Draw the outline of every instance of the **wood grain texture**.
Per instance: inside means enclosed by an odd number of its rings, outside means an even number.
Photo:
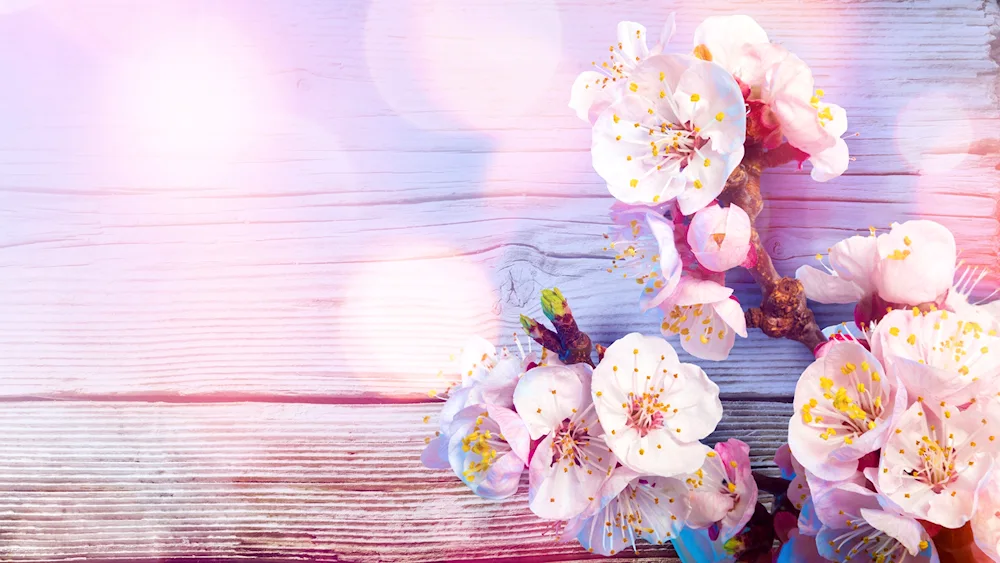
[[[1000,28],[996,0],[685,0],[660,4],[639,0],[237,0],[124,3],[107,0],[43,0],[0,17],[0,71],[11,88],[0,89],[0,373],[0,561],[78,560],[587,561],[576,546],[554,544],[526,507],[526,482],[514,498],[496,504],[476,498],[451,473],[423,470],[418,458],[438,405],[425,402],[447,357],[473,332],[511,346],[519,312],[539,317],[539,289],[558,284],[589,334],[605,344],[630,331],[656,332],[657,317],[638,313],[634,288],[603,273],[609,258],[601,249],[611,198],[590,165],[588,128],[566,108],[570,83],[613,40],[616,21],[631,18],[656,31],[670,9],[678,13],[677,50],[687,50],[695,23],[710,14],[747,13],[812,66],[819,86],[848,111],[852,165],[846,176],[822,185],[790,167],[772,171],[763,179],[768,205],[758,224],[779,271],[787,274],[845,236],[919,216],[939,220],[954,230],[967,264],[998,267],[1000,158],[993,142],[1000,127]],[[738,344],[728,362],[702,364],[727,397],[725,419],[713,439],[740,438],[750,443],[756,468],[771,470],[770,458],[785,436],[793,384],[810,358],[804,347],[755,335]],[[817,307],[822,325],[851,318],[848,307]],[[746,276],[733,275],[740,300],[753,304],[758,295]],[[637,561],[676,561],[670,551],[642,548]]]
[[[788,167],[765,178],[768,206],[759,223],[780,271],[787,273],[848,234],[918,216],[938,219],[955,230],[967,262],[992,267],[997,259],[997,155],[963,153],[974,138],[995,136],[997,68],[989,49],[995,35],[996,5],[975,0],[812,2],[683,2],[653,6],[646,2],[513,2],[506,8],[526,20],[555,17],[561,32],[536,54],[554,68],[525,107],[477,120],[460,109],[489,89],[477,73],[443,87],[432,54],[420,42],[450,41],[452,36],[422,19],[401,28],[398,18],[438,11],[447,1],[379,2],[255,2],[231,21],[245,47],[260,56],[246,72],[275,100],[238,149],[168,150],[128,127],[131,114],[91,104],[95,78],[83,71],[116,62],[115,31],[77,62],[71,44],[56,43],[41,61],[55,72],[44,81],[12,58],[0,62],[21,91],[9,94],[4,111],[11,134],[0,149],[0,276],[0,363],[5,397],[281,396],[419,400],[433,386],[442,361],[473,331],[510,345],[519,312],[536,314],[539,288],[560,285],[589,331],[605,344],[632,330],[656,331],[656,315],[639,315],[634,289],[604,274],[607,257],[600,249],[610,197],[589,164],[589,131],[565,107],[572,78],[607,47],[617,19],[634,18],[655,30],[670,8],[678,11],[680,30],[673,45],[685,49],[697,20],[712,13],[751,13],[778,40],[810,62],[828,98],[848,108],[854,162],[847,176],[823,185]],[[808,355],[795,344],[756,338],[740,344],[730,362],[709,366],[727,395],[787,396]],[[0,19],[0,28],[29,53],[38,54],[54,33],[48,20],[31,10]],[[199,8],[198,17],[209,23],[245,4],[223,2]],[[459,18],[495,8],[493,0],[466,2]],[[850,317],[847,308],[820,309],[820,319],[831,324]],[[163,21],[184,20],[184,6],[160,15]],[[738,293],[745,302],[757,301],[752,287]],[[141,32],[149,23],[127,20]]]
[[[435,420],[423,424],[423,416],[437,417],[436,405],[289,405],[241,403],[190,405],[71,402],[8,403],[0,411],[0,491],[0,560],[66,560],[83,556],[117,559],[206,556],[218,558],[275,557],[349,561],[397,561],[484,560],[533,556],[547,560],[584,558],[580,546],[557,544],[545,532],[548,525],[527,511],[526,476],[517,495],[503,502],[484,501],[473,494],[449,471],[425,470],[418,460],[426,438],[436,427]],[[790,404],[727,402],[724,419],[713,439],[741,438],[750,444],[755,468],[772,468],[771,453],[786,436]],[[669,553],[647,548],[638,553],[663,556]]]

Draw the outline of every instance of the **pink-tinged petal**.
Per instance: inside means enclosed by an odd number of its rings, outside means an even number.
[[[951,405],[933,406],[915,402],[898,420],[896,428],[884,448],[876,483],[878,491],[909,515],[949,528],[959,528],[971,518],[974,508],[976,491],[991,469],[998,447],[997,441],[988,439],[995,428],[997,414],[977,403],[963,412]],[[943,457],[944,448],[950,448],[947,460]],[[928,466],[937,468],[933,473],[925,470]]]
[[[596,122],[597,117],[616,99],[615,89],[619,87],[617,83],[605,84],[605,75],[595,71],[585,71],[579,75],[572,86],[569,107],[574,110],[579,118],[592,124]]]
[[[669,297],[674,291],[680,281],[683,265],[675,245],[673,227],[662,215],[650,212],[646,214],[645,219],[649,229],[658,244],[659,270],[658,276],[649,279],[640,298],[641,310],[646,311],[657,306]]]
[[[679,363],[673,348],[662,338],[648,337],[633,333],[612,344],[607,350],[603,359],[594,371],[593,382],[594,406],[604,431],[604,439],[623,465],[642,473],[668,477],[696,469],[701,463],[702,455],[709,449],[696,441],[712,430],[721,416],[721,405],[718,401],[718,389],[699,368]],[[691,420],[695,411],[704,418],[695,421]]]
[[[523,464],[527,465],[530,449],[530,437],[527,428],[519,415],[511,410],[493,405],[487,405],[486,410],[490,418],[496,422],[503,437],[517,457],[521,459]]]
[[[927,537],[927,533],[917,521],[911,518],[876,509],[862,508],[860,512],[866,521],[873,527],[892,537],[901,543],[911,555],[915,555],[921,551],[919,544]]]
[[[600,487],[607,474],[599,471],[570,470],[565,461],[555,460],[551,454],[553,450],[553,442],[551,434],[541,442],[531,460],[529,467],[529,507],[538,517],[556,520],[568,520],[578,515],[587,508],[591,497],[596,497]]]
[[[850,160],[849,150],[845,141],[841,138],[837,138],[833,146],[818,153],[810,156],[809,161],[812,165],[811,175],[812,179],[818,182],[826,182],[842,175],[847,170]]]
[[[874,290],[873,279],[877,264],[876,238],[871,236],[853,236],[835,244],[830,250],[830,260],[833,268],[839,276],[856,284],[867,294]]]
[[[448,462],[454,472],[473,492],[485,498],[494,499],[504,498],[516,492],[518,482],[525,465],[523,459],[513,453],[505,439],[498,422],[490,417],[489,413],[483,405],[473,405],[461,411],[455,418],[452,424],[448,446]]]
[[[481,497],[494,500],[506,498],[516,493],[521,475],[525,467],[523,460],[511,451],[498,457],[491,467],[485,472],[476,492]]]
[[[750,239],[752,229],[748,215],[739,206],[730,206],[724,209],[716,204],[704,208],[695,214],[689,227],[687,240],[699,262],[705,267],[716,272],[724,272],[741,264],[745,261],[750,249]]]
[[[1000,382],[993,376],[1000,371],[1000,327],[992,317],[974,309],[958,313],[935,311],[925,313],[900,310],[891,311],[877,325],[872,335],[873,352],[886,359],[887,368],[894,372],[905,384],[912,398],[921,397],[962,405],[974,399],[995,395],[1000,389]]]
[[[712,303],[711,307],[716,315],[737,334],[744,338],[747,337],[746,322],[746,318],[741,306],[735,299],[729,298]]]
[[[994,469],[989,478],[985,480],[977,495],[977,508],[971,520],[971,526],[977,546],[982,550],[995,562],[1000,562],[1000,472]]]
[[[862,509],[869,509],[880,510],[881,506],[875,492],[855,483],[843,483],[813,497],[817,516],[824,526],[835,529],[843,529],[853,527],[847,521],[846,515],[853,514],[859,514]]]
[[[746,56],[746,46],[770,42],[766,33],[751,17],[744,15],[731,15],[729,16],[712,16],[705,19],[696,29],[694,35],[695,53],[718,64],[727,71],[743,79],[745,74],[753,69],[745,69],[748,63],[744,60]]]
[[[692,493],[689,498],[691,510],[688,520],[690,526],[696,528],[707,528],[723,519],[733,508],[735,504],[734,500],[730,495],[715,491],[701,493]]]
[[[524,421],[533,440],[551,432],[565,419],[571,417],[575,411],[585,406],[586,399],[584,386],[576,372],[565,366],[545,366],[535,368],[527,372],[518,383],[514,393],[513,401],[517,412]]]
[[[825,272],[808,265],[798,267],[794,275],[803,285],[807,299],[826,304],[857,302],[863,295],[863,290],[855,283],[837,275]]]
[[[813,105],[814,85],[812,72],[802,60],[793,54],[788,54],[777,64],[770,71],[762,93],[762,98],[770,101],[773,110],[780,120],[782,131],[790,144],[810,155],[814,155],[834,146],[839,136],[832,135],[822,124],[818,114],[818,109]]]
[[[695,278],[682,278],[671,298],[666,302],[670,307],[677,306],[689,306],[716,303],[729,298],[733,290],[715,281]]]
[[[884,442],[895,413],[905,405],[905,392],[885,373],[877,359],[862,346],[854,341],[832,343],[824,356],[811,364],[801,376],[796,387],[794,402],[795,412],[789,424],[789,445],[797,460],[809,471],[822,479],[833,481],[844,480],[857,472],[859,460],[869,453],[880,448]],[[840,413],[849,411],[854,417],[847,417]]]
[[[440,415],[440,424],[442,430],[447,430],[451,425],[456,415],[461,411],[470,405],[478,403],[477,396],[472,396],[475,389],[475,385],[470,385],[466,387],[453,388],[443,406]]]
[[[774,458],[774,462],[778,467],[780,469],[782,478],[788,480],[792,480],[796,473],[792,465],[792,457],[790,449],[787,443],[781,445],[776,451]]]
[[[513,394],[522,372],[520,359],[514,357],[509,357],[499,360],[493,368],[479,382],[474,385],[479,394],[476,401],[508,408],[513,407]]]
[[[935,302],[944,297],[954,278],[957,251],[954,238],[948,229],[936,222],[925,220],[915,220],[893,225],[889,233],[880,234],[877,238],[877,249],[879,260],[875,279],[878,294],[888,302],[912,305],[928,302]]]
[[[421,456],[421,460],[424,466],[430,469],[446,469],[450,468],[450,464],[448,460],[448,444],[450,437],[445,434],[441,434],[431,440],[423,450]]]

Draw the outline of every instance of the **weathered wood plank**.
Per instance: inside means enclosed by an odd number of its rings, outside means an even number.
[[[544,533],[547,526],[526,509],[526,480],[515,498],[493,503],[476,497],[449,472],[425,470],[418,461],[425,439],[437,425],[421,421],[426,414],[436,418],[437,405],[200,404],[196,405],[71,402],[7,402],[0,411],[0,491],[0,560],[65,560],[83,557],[123,559],[209,556],[222,559],[270,556],[348,561],[415,561],[516,559],[534,556],[548,560],[583,559],[579,546],[554,544]],[[750,443],[756,467],[769,469],[774,449],[784,440],[791,406],[784,403],[726,402],[724,420],[714,439],[740,438]],[[668,552],[643,549],[640,554],[665,556]]]
[[[20,88],[5,92],[0,115],[11,135],[0,146],[0,276],[0,365],[3,396],[267,396],[419,399],[432,386],[441,361],[472,331],[509,343],[519,312],[537,313],[537,289],[559,284],[592,334],[605,343],[631,330],[655,331],[656,318],[638,314],[632,293],[604,274],[600,244],[611,199],[590,165],[588,129],[565,108],[569,86],[578,71],[607,47],[617,19],[636,19],[655,29],[671,9],[679,13],[678,48],[689,44],[694,23],[710,13],[743,12],[756,16],[772,35],[812,64],[819,83],[850,114],[854,161],[849,175],[828,184],[814,184],[805,173],[783,168],[767,178],[768,209],[761,220],[767,244],[785,273],[847,234],[917,216],[936,218],[953,227],[970,264],[997,265],[997,155],[962,155],[969,140],[996,135],[998,69],[989,49],[996,32],[996,5],[970,0],[872,1],[682,2],[654,6],[646,2],[507,2],[499,13],[493,0],[475,0],[450,13],[447,0],[364,3],[221,2],[197,7],[206,34],[229,21],[203,52],[208,63],[236,60],[240,76],[219,70],[249,95],[233,111],[250,108],[238,147],[192,139],[192,146],[163,146],[173,128],[126,104],[106,104],[126,93],[135,73],[117,74],[136,41],[153,41],[158,49],[190,30],[187,3],[172,4],[156,11],[104,12],[86,3],[33,9],[0,19],[0,30],[13,46],[0,59],[0,72]],[[739,347],[729,363],[707,366],[728,395],[787,396],[808,355],[794,344],[755,338]],[[479,38],[512,47],[505,34],[538,37],[522,71],[510,76],[513,90],[459,56]],[[516,111],[499,104],[478,120],[476,100],[497,89],[525,103]],[[850,317],[845,308],[820,309],[826,322]],[[527,55],[511,47],[503,60],[519,61]],[[202,111],[206,128],[226,125]],[[455,81],[440,56],[463,72]],[[427,19],[443,10],[459,19]],[[753,302],[752,288],[739,295]],[[532,68],[552,70],[538,78]]]

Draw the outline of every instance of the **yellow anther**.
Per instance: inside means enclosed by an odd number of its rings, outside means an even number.
[[[638,86],[637,84],[633,82],[634,83],[630,83],[629,87],[630,91],[635,92],[637,92],[638,88]]]
[[[724,120],[725,116],[724,112],[720,112],[716,114],[715,119],[720,122],[721,122]]]
[[[697,102],[701,99],[699,94],[697,93],[693,93],[690,97],[690,101],[693,102]]]

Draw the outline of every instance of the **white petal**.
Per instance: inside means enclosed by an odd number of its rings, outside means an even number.
[[[531,460],[529,468],[529,506],[536,515],[544,519],[567,520],[580,514],[590,502],[588,498],[596,496],[603,480],[607,475],[595,470],[591,473],[578,469],[564,471],[565,464],[553,461],[551,453],[552,449],[552,436],[548,435],[539,445]]]
[[[795,276],[803,285],[808,299],[822,303],[853,303],[859,301],[864,294],[861,288],[853,282],[832,274],[822,271],[810,266],[805,265],[796,270]]]
[[[530,450],[530,437],[524,422],[518,414],[508,409],[487,404],[486,409],[490,418],[496,422],[505,440],[511,448],[514,454],[522,460],[523,464],[527,466]]]
[[[831,180],[840,176],[847,170],[850,160],[848,148],[844,139],[837,138],[833,147],[823,150],[817,154],[810,156],[809,161],[813,167],[811,174],[812,179],[819,182],[825,182]]]
[[[553,431],[564,419],[568,418],[585,404],[584,387],[577,373],[565,366],[545,366],[531,369],[522,377],[515,390],[513,401],[518,413],[524,421],[533,440]]]
[[[647,58],[649,54],[646,42],[646,37],[647,33],[645,27],[635,22],[623,21],[618,24],[617,31],[617,41],[621,45],[620,49],[627,60],[632,61],[636,61]]]
[[[876,242],[879,259],[875,280],[879,295],[888,302],[911,305],[938,300],[943,297],[950,287],[954,278],[956,255],[955,239],[948,229],[938,223],[927,220],[915,220],[900,224],[894,224],[890,232],[879,235]]]
[[[723,410],[719,396],[719,388],[700,367],[694,364],[681,363],[677,371],[677,376],[668,388],[671,403],[678,410],[667,424],[673,429],[678,440],[688,442],[704,439],[715,430],[722,417]]]
[[[728,298],[715,303],[711,306],[715,313],[719,318],[737,334],[745,338],[747,337],[746,320],[744,312],[738,301],[732,298]]]
[[[574,110],[579,118],[593,125],[597,118],[616,98],[617,86],[616,82],[610,85],[604,83],[605,75],[595,71],[585,71],[578,76],[571,89],[571,98],[568,106]]]
[[[873,280],[877,264],[876,238],[871,236],[853,236],[835,244],[830,251],[830,259],[832,267],[841,278],[855,282],[865,293],[869,293],[874,289]]]
[[[700,149],[698,154],[684,171],[684,176],[687,180],[683,191],[677,195],[677,201],[683,214],[689,215],[703,208],[719,196],[725,187],[726,181],[731,174],[744,158],[744,149],[742,143],[731,152],[723,153],[704,147]],[[704,163],[707,158],[712,162],[707,168]],[[695,181],[701,181],[700,188],[696,187]]]
[[[761,43],[769,43],[769,39],[765,31],[751,18],[745,15],[733,15],[729,16],[712,16],[705,19],[696,29],[694,35],[694,44],[696,48],[701,44],[706,48],[712,61],[722,66],[725,70],[738,75],[746,46]]]
[[[496,358],[496,348],[488,341],[480,337],[471,337],[464,345],[461,351],[457,366],[462,378],[463,385],[468,384],[470,380],[477,380],[488,373],[488,364],[487,360]]]
[[[746,132],[746,108],[743,96],[739,86],[730,74],[717,64],[703,61],[696,61],[683,73],[674,94],[674,98],[680,111],[679,116],[699,128],[701,137],[711,139],[711,149],[723,154],[733,152],[744,144]]]

